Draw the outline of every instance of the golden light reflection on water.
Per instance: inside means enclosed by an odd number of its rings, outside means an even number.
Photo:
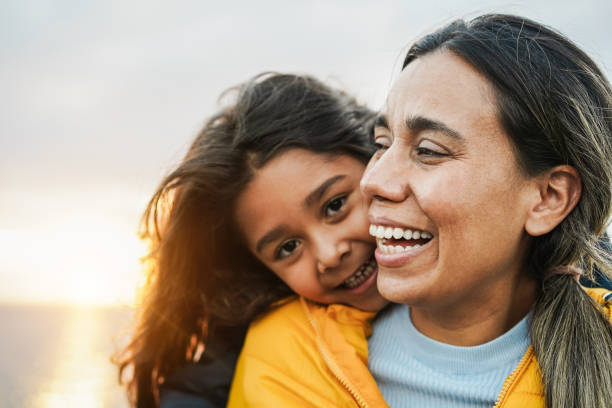
[[[56,303],[79,305],[111,305],[132,304],[142,279],[140,260],[147,252],[147,245],[139,239],[136,233],[136,223],[132,225],[113,224],[100,217],[75,216],[68,219],[62,219],[60,225],[52,224],[33,229],[15,230],[0,230],[0,278],[11,279],[12,284],[0,287],[0,301],[17,302]]]
[[[112,341],[113,334],[111,330],[125,324],[113,321],[112,317],[102,311],[94,308],[70,308],[68,314],[66,324],[59,335],[61,339],[56,346],[55,366],[48,380],[42,384],[32,396],[29,406],[40,408],[79,407],[126,407],[127,403],[123,390],[117,385],[117,370],[110,362],[109,357],[113,350]]]

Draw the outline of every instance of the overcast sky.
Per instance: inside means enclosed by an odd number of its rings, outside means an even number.
[[[310,73],[344,88],[375,109],[382,105],[406,46],[414,39],[453,18],[493,11],[518,13],[554,26],[580,45],[612,76],[612,2],[608,0],[503,2],[489,1],[206,1],[29,1],[5,0],[0,3],[0,185],[0,300],[128,301],[133,296],[141,248],[135,237],[139,216],[160,178],[178,161],[206,117],[214,111],[217,96],[224,89],[264,70]]]

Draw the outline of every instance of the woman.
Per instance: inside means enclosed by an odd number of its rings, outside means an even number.
[[[585,291],[578,283],[579,276],[592,277],[593,264],[610,277],[610,257],[597,243],[609,222],[612,205],[612,92],[606,78],[589,57],[558,32],[528,19],[504,15],[485,15],[468,22],[456,21],[414,43],[375,128],[375,141],[379,148],[364,175],[361,187],[370,200],[370,232],[377,238],[378,286],[383,297],[403,305],[392,307],[377,319],[371,339],[369,366],[390,406],[487,406],[606,407],[612,400],[612,332],[610,307],[604,290]]]
[[[186,398],[181,401],[207,406],[225,404],[229,384],[219,380],[218,373],[232,374],[232,356],[242,345],[245,325],[274,305],[299,310],[304,305],[340,303],[368,311],[377,311],[387,303],[376,291],[376,268],[373,260],[374,240],[368,235],[365,203],[359,188],[359,181],[373,149],[370,138],[373,113],[342,92],[335,90],[308,76],[263,74],[238,87],[234,103],[211,118],[194,141],[184,159],[172,173],[164,179],[151,200],[143,217],[144,237],[151,242],[150,268],[138,325],[131,342],[119,358],[120,374],[132,369],[134,374],[126,381],[131,401],[134,406],[156,406],[161,399],[168,407],[182,397],[176,391],[206,390],[208,402]],[[207,362],[207,378],[189,384],[192,375],[178,370],[185,366],[189,372],[202,355]],[[309,301],[283,301],[296,293]],[[372,317],[372,313],[350,311],[358,315]]]

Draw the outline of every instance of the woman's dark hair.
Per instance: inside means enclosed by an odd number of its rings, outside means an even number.
[[[494,90],[499,120],[513,144],[516,160],[526,175],[535,176],[558,165],[571,165],[579,172],[583,187],[581,199],[574,210],[552,232],[534,239],[524,268],[541,282],[541,291],[535,305],[530,332],[532,343],[542,373],[547,407],[608,407],[612,398],[612,327],[596,305],[571,275],[556,275],[544,280],[548,270],[565,265],[577,265],[584,269],[586,276],[591,278],[594,264],[603,275],[611,276],[610,255],[599,242],[610,219],[612,200],[612,90],[604,75],[590,58],[566,37],[552,29],[536,22],[516,16],[491,14],[478,17],[468,22],[458,20],[421,39],[411,47],[404,61],[404,68],[416,59],[434,51],[450,52],[464,59],[489,80]]]
[[[223,93],[225,97],[235,96],[234,102],[208,120],[193,142],[183,161],[162,182],[150,201],[142,219],[142,237],[150,242],[150,253],[146,261],[148,265],[148,279],[143,292],[138,325],[130,343],[116,358],[121,377],[133,369],[131,378],[126,381],[131,402],[136,406],[153,406],[158,404],[158,390],[163,381],[181,366],[197,357],[196,348],[212,344],[225,344],[229,349],[240,347],[244,328],[252,319],[275,303],[291,295],[292,291],[247,250],[234,223],[234,207],[236,199],[253,177],[254,173],[271,159],[289,149],[299,148],[327,155],[348,154],[366,163],[372,154],[371,131],[374,114],[345,93],[330,88],[312,77],[265,73]]]

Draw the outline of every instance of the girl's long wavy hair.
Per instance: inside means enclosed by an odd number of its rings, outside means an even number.
[[[156,406],[159,402],[158,389],[165,379],[183,365],[194,360],[196,346],[222,345],[225,349],[239,348],[245,326],[256,316],[292,293],[287,286],[247,251],[234,223],[234,203],[256,171],[274,157],[289,149],[300,148],[323,154],[348,154],[366,163],[372,154],[371,133],[374,113],[343,92],[332,89],[312,77],[265,73],[225,92],[223,97],[234,96],[234,102],[208,120],[193,142],[184,159],[162,182],[151,199],[142,218],[142,237],[150,242],[150,252],[147,259],[148,275],[139,312],[137,326],[129,345],[116,356],[120,379],[132,371],[125,383],[133,406]]]
[[[612,90],[603,73],[587,55],[563,35],[544,25],[517,16],[492,14],[478,17],[468,22],[458,20],[419,40],[410,49],[404,61],[404,68],[416,59],[436,50],[448,51],[464,59],[488,79],[494,88],[499,120],[513,144],[516,160],[527,175],[533,176],[559,165],[567,164],[574,167],[580,175],[583,187],[582,196],[576,208],[550,234],[534,239],[525,268],[541,282],[541,291],[535,305],[530,334],[544,382],[547,408],[591,407],[609,407],[612,400],[612,327],[596,305],[571,275],[555,275],[545,280],[548,270],[565,265],[579,265],[591,280],[594,265],[606,276],[611,277],[611,257],[599,242],[610,220],[612,200]]]

